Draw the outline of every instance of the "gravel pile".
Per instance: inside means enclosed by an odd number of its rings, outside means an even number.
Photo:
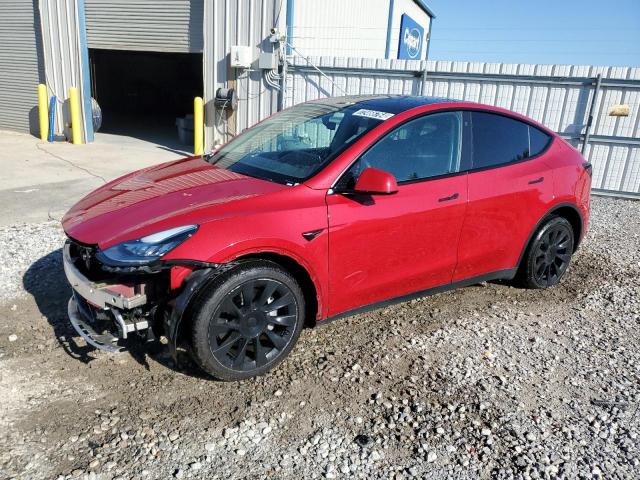
[[[25,224],[6,226],[0,226],[0,305],[17,298],[26,296],[23,280],[25,273],[33,266],[32,273],[37,274],[39,270],[46,271],[52,268],[57,268],[62,262],[59,250],[64,241],[65,236],[59,222],[52,221],[40,224]],[[36,260],[38,265],[33,265]]]
[[[6,296],[6,307],[0,307],[0,406],[0,440],[0,478],[120,479],[185,478],[199,479],[284,478],[350,478],[435,479],[638,478],[640,462],[640,203],[595,197],[589,234],[560,286],[546,291],[524,290],[497,283],[479,285],[370,312],[304,332],[291,357],[275,371],[258,379],[232,384],[208,381],[184,356],[176,366],[163,350],[139,347],[116,356],[95,352],[75,340],[65,323],[64,298],[58,293],[61,274],[56,258],[47,261],[45,292],[29,287],[35,299]],[[32,227],[56,248],[59,244],[51,225]]]

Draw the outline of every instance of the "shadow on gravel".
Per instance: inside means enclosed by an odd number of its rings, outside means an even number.
[[[217,381],[201,370],[191,359],[187,351],[179,349],[177,355],[177,362],[173,357],[166,346],[158,342],[146,344],[134,341],[129,344],[125,354],[130,354],[141,366],[150,371],[149,359],[176,373],[199,379]]]
[[[88,363],[97,358],[89,354],[97,349],[89,345],[76,343],[78,336],[68,320],[67,309],[67,304],[71,295],[71,290],[64,274],[62,259],[62,249],[58,249],[39,259],[30,266],[23,276],[23,288],[32,295],[40,312],[49,322],[60,345],[69,356],[84,363]],[[129,354],[145,369],[150,370],[149,360],[154,361],[175,372],[193,377],[208,378],[190,359],[187,353],[183,351],[179,351],[177,364],[165,346],[159,343],[144,344],[133,338],[127,346],[127,350],[124,354]]]
[[[73,358],[87,363],[94,359],[87,354],[94,349],[88,345],[78,345],[75,341],[75,332],[67,317],[67,304],[71,294],[70,288],[64,274],[62,259],[62,249],[58,249],[37,260],[27,270],[23,276],[23,288],[32,295],[40,312],[47,320],[52,327],[57,340],[66,353]]]

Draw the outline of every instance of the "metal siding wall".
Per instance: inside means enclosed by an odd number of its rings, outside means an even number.
[[[271,51],[272,46],[269,40],[270,30],[278,18],[279,27],[283,32],[286,16],[285,1],[275,0],[212,0],[205,3],[204,22],[204,36],[205,138],[205,148],[210,149],[214,143],[223,141],[276,112],[278,107],[278,92],[267,85],[263,78],[263,71],[257,70],[249,72],[238,71],[239,76],[236,82],[236,90],[239,100],[235,118],[235,126],[229,126],[225,114],[221,115],[214,105],[215,92],[218,88],[225,87],[230,79],[229,60],[228,56],[232,45],[253,46],[254,57],[257,61],[260,50]]]
[[[3,0],[0,5],[0,129],[8,129],[39,134],[37,100],[37,84],[42,82],[44,78],[44,72],[42,60],[42,43],[37,5],[34,6],[34,0]]]
[[[71,122],[68,96],[70,87],[74,86],[79,89],[83,119],[84,124],[85,113],[84,90],[82,79],[81,57],[80,52],[76,4],[75,0],[60,0],[56,1],[40,0],[40,12],[43,36],[44,67],[49,96],[56,95],[58,102],[56,110],[55,129],[55,134],[71,137],[69,126]]]
[[[420,78],[409,78],[412,72],[424,69],[425,62],[416,60],[353,58],[309,57],[309,61],[323,70],[329,80],[316,71],[309,70],[309,64],[305,58],[293,57],[289,60],[293,68],[287,79],[288,88],[285,97],[285,105],[290,106],[313,99],[332,96],[340,96],[345,94],[397,94],[420,95]],[[349,69],[344,72],[332,72],[330,68],[338,68]],[[296,70],[297,67],[307,67],[304,71]],[[372,74],[366,70],[377,70],[376,75]]]
[[[590,103],[595,87],[577,82],[566,84],[573,79],[592,78],[601,73],[605,82],[596,99],[590,142],[584,155],[594,164],[593,187],[595,191],[634,196],[640,196],[640,68],[554,65],[505,64],[471,62],[427,61],[426,66],[428,73],[423,91],[424,95],[440,96],[504,107],[533,118],[565,136],[575,138],[571,141],[576,147],[581,148],[580,134],[584,132]],[[358,58],[313,57],[309,59],[349,94],[378,94],[403,93],[415,95],[420,93],[422,80],[418,75],[425,67],[425,61],[377,60]],[[343,95],[342,91],[310,67],[305,59],[293,57],[288,78],[285,105],[289,106],[321,97]],[[611,117],[607,115],[608,109],[614,103],[627,103],[632,111],[629,117]],[[631,85],[607,86],[606,79],[638,80]],[[524,75],[534,77],[558,77],[556,82],[541,80],[536,82],[527,78],[516,78]],[[498,75],[496,79],[488,78],[476,79],[464,74]],[[454,73],[457,78],[436,78],[438,73]],[[335,67],[348,68],[335,72]]]
[[[89,48],[170,52],[203,52],[203,22],[204,0],[86,0],[86,23]]]

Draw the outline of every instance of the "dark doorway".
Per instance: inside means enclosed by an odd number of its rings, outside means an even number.
[[[180,142],[175,120],[192,114],[194,97],[203,95],[203,70],[201,53],[171,53],[89,49],[92,86],[92,95],[97,101],[102,111],[102,125],[99,132],[129,136],[145,140],[178,150],[192,151],[192,138],[187,131],[185,143]]]

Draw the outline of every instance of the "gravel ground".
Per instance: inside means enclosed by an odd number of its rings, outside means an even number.
[[[175,366],[162,348],[135,347],[131,352],[111,356],[91,349],[74,336],[66,323],[65,310],[68,290],[62,273],[59,246],[63,236],[56,223],[0,228],[1,281],[0,286],[0,478],[89,478],[93,479],[226,478],[640,478],[640,202],[593,198],[591,230],[560,286],[543,292],[518,289],[499,283],[483,284],[355,316],[304,332],[291,357],[275,371],[258,379],[232,384],[206,380],[185,357]]]

